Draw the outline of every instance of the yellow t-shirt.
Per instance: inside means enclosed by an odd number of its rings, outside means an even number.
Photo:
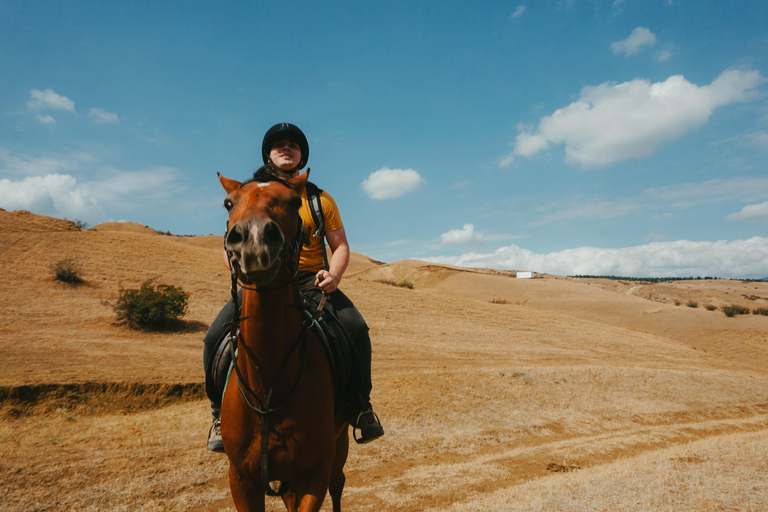
[[[299,211],[303,225],[303,243],[299,263],[299,270],[316,272],[324,268],[323,254],[324,246],[320,237],[314,237],[317,227],[312,217],[306,190],[301,195],[302,203]],[[323,213],[324,231],[329,232],[342,228],[343,224],[336,203],[328,192],[322,191],[320,195],[321,208]]]

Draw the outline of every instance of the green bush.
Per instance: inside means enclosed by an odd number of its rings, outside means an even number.
[[[688,302],[687,305],[690,308],[698,308],[698,303],[692,300]]]
[[[81,277],[79,267],[73,258],[65,258],[49,266],[54,275],[54,279],[71,285],[77,285],[82,284],[86,281]]]
[[[715,305],[709,304],[704,307],[709,311],[714,311],[718,308]]]
[[[762,307],[761,308],[757,308],[753,309],[752,313],[755,315],[761,315],[768,316],[768,308]]]
[[[130,327],[147,330],[159,330],[173,326],[174,322],[187,313],[189,294],[178,287],[162,284],[154,285],[151,279],[142,284],[140,289],[121,289],[119,297],[112,307],[116,314],[120,325],[126,324]]]
[[[722,309],[726,316],[731,317],[742,314],[749,314],[751,310],[747,307],[733,304],[727,306],[723,306]]]

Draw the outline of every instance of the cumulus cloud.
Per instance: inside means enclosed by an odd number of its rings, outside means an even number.
[[[55,118],[49,115],[38,115],[37,118],[42,124],[55,124]]]
[[[659,146],[703,125],[716,108],[735,102],[748,100],[752,91],[766,81],[757,70],[727,70],[709,85],[699,87],[679,75],[672,76],[663,82],[653,83],[639,78],[622,84],[608,83],[583,88],[578,100],[540,119],[535,131],[522,131],[513,142],[513,156],[531,157],[555,144],[565,143],[566,162],[584,167],[603,166],[629,159],[646,157],[655,151]]]
[[[60,95],[49,89],[42,91],[33,88],[30,93],[30,101],[26,104],[29,108],[38,110],[46,108],[59,109],[74,112],[75,110],[75,103],[65,96]]]
[[[117,217],[134,217],[148,210],[158,211],[177,190],[179,171],[175,168],[160,166],[134,171],[124,171],[101,164],[94,156],[87,154],[50,154],[42,156],[19,155],[0,148],[0,183],[0,207],[9,210],[28,210],[37,214],[72,219],[76,218],[94,224]]]
[[[614,54],[622,54],[626,57],[639,52],[643,46],[653,46],[656,42],[656,37],[651,30],[645,27],[636,27],[626,39],[619,41],[613,42],[610,46]]]
[[[440,235],[441,242],[446,245],[465,245],[475,243],[482,239],[482,234],[475,232],[474,225],[468,223],[463,225],[463,229],[454,229]]]
[[[372,173],[361,183],[361,187],[370,198],[375,200],[394,199],[419,189],[426,182],[417,171],[410,169],[390,169],[386,167]]]
[[[8,179],[0,179],[0,205],[7,210],[28,210],[38,214],[63,218],[87,220],[91,222],[103,222],[106,218],[103,209],[92,193],[78,184],[76,179],[70,175],[50,174],[45,176],[31,176],[15,182]]]
[[[682,240],[670,242],[659,242],[633,247],[610,249],[583,247],[545,254],[539,254],[513,244],[490,252],[469,252],[457,257],[434,257],[420,258],[426,261],[469,267],[479,267],[514,270],[529,270],[560,275],[612,275],[646,277],[706,276],[760,278],[768,276],[768,238],[754,237],[746,240],[722,241],[694,241]]]
[[[510,17],[512,19],[518,18],[525,14],[527,7],[524,5],[519,5]]]
[[[755,221],[768,223],[768,201],[763,203],[748,205],[746,206],[740,211],[729,215],[725,218],[730,221]]]
[[[116,123],[120,121],[117,114],[109,112],[99,108],[93,108],[89,111],[89,115],[94,122],[99,123]]]

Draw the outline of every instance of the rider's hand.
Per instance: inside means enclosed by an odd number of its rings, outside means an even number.
[[[313,285],[318,287],[325,293],[330,293],[336,290],[338,283],[338,279],[332,274],[326,270],[321,270],[316,274],[316,278]]]

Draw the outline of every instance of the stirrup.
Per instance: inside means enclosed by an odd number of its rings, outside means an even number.
[[[359,413],[353,424],[353,438],[357,444],[365,444],[375,440],[384,435],[384,430],[376,413],[371,409]],[[360,420],[367,415],[372,415],[373,420],[366,425],[368,432],[365,432],[365,429],[360,426]],[[358,428],[360,431],[360,436],[358,437],[357,432]]]

